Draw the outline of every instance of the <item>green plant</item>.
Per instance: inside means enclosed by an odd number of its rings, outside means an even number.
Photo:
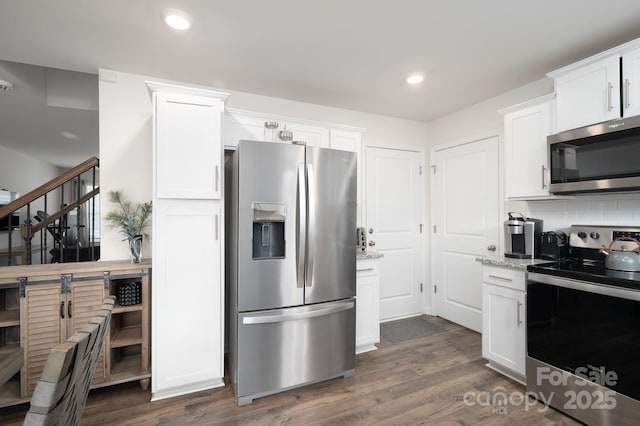
[[[123,196],[120,190],[113,190],[108,193],[110,203],[117,204],[117,209],[106,214],[106,220],[112,228],[119,228],[120,232],[125,236],[125,239],[129,240],[137,236],[141,235],[148,239],[148,234],[144,233],[144,229],[149,225],[152,209],[152,202],[140,203],[134,205]]]

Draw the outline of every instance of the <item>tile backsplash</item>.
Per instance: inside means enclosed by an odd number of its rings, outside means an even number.
[[[543,227],[545,231],[560,230],[575,224],[632,226],[640,227],[640,193],[632,193],[597,195],[582,195],[569,199],[506,202],[507,211],[519,211],[531,217],[544,220]]]

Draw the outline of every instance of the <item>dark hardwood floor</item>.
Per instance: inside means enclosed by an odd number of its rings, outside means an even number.
[[[136,383],[96,390],[90,393],[82,420],[82,425],[182,425],[186,424],[271,425],[279,424],[298,425],[320,424],[335,425],[415,425],[419,424],[442,425],[571,425],[579,424],[563,414],[530,400],[527,408],[520,397],[525,391],[524,387],[487,368],[481,356],[481,338],[479,334],[439,318],[432,319],[447,330],[439,334],[397,343],[382,339],[378,350],[358,355],[355,376],[346,379],[341,378],[255,400],[251,405],[238,408],[230,386],[150,403],[150,392],[141,390]],[[23,405],[0,410],[0,425],[20,425],[28,407]],[[513,403],[496,407],[484,403],[486,397],[492,397],[502,391],[512,398]]]

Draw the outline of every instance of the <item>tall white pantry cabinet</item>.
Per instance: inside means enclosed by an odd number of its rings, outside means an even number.
[[[222,121],[225,101],[229,94],[147,81],[153,100],[154,141],[153,146],[153,202],[154,216],[152,238],[153,253],[152,270],[152,400],[161,399],[224,385],[223,379],[224,329],[224,273],[223,269],[224,243],[222,143]]]

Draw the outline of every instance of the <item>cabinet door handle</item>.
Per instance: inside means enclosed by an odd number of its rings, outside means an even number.
[[[215,217],[215,239],[216,241],[219,240],[219,215],[216,214]]]
[[[612,91],[613,87],[612,83],[609,82],[608,85],[607,93],[608,107],[608,111],[612,111],[613,110],[612,97]]]
[[[489,277],[489,278],[493,278],[499,280],[509,282],[511,282],[514,281],[510,278],[503,277],[490,274]]]
[[[215,191],[218,192],[219,190],[219,166],[216,165],[215,168]]]
[[[68,318],[72,318],[72,301],[69,301],[67,305],[67,310]]]
[[[60,304],[60,316],[61,318],[65,318],[64,307],[65,303],[63,300]]]
[[[521,311],[522,303],[518,301],[517,304],[517,324],[518,328],[522,323],[521,316]]]
[[[629,109],[631,105],[630,100],[630,81],[627,77],[627,79],[625,79],[625,90],[624,94],[625,100],[625,108],[628,109]]]
[[[542,165],[542,189],[546,189],[547,188],[546,179],[546,171],[547,169],[545,165]]]

